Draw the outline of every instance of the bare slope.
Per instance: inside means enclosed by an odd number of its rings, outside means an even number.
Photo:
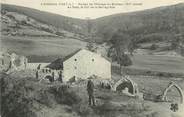
[[[76,32],[76,30],[79,34],[80,30],[80,29],[84,28],[85,23],[84,20],[72,18],[59,15],[46,12],[41,11],[34,9],[23,7],[12,5],[2,4],[2,9],[4,9],[10,12],[17,12],[23,14],[32,18],[43,23],[51,25],[56,27],[59,28],[72,32]]]

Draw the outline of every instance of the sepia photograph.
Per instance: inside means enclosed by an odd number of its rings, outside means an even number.
[[[34,0],[30,1],[26,0],[0,0],[1,15],[0,24],[0,117],[184,117],[184,0]]]

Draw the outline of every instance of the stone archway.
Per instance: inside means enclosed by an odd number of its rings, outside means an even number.
[[[45,79],[51,81],[49,82],[54,82],[54,77],[51,75],[47,75],[43,78]]]
[[[39,82],[40,82],[45,79],[50,78],[48,77],[52,78],[52,74],[50,73],[46,74],[45,74],[42,76],[41,77]],[[49,79],[49,81],[50,81],[50,80]]]
[[[181,102],[182,105],[183,103],[184,98],[183,100],[184,96],[182,90],[176,83],[172,82],[170,83],[169,83],[168,87],[165,89],[162,95],[162,101],[166,101],[167,99],[166,100],[167,92],[173,87],[175,87],[178,91],[180,95],[181,99],[180,103]]]
[[[134,94],[134,90],[133,85],[129,82],[125,81],[127,82],[122,82],[121,84],[116,87],[116,91],[120,92],[124,90],[127,90],[125,91],[131,94]]]
[[[113,91],[117,91],[117,89],[119,86],[124,84],[127,85],[126,83],[130,84],[129,85],[128,89],[129,88],[131,87],[131,91],[130,92],[134,95],[138,93],[138,90],[136,85],[131,79],[127,77],[128,78],[123,78],[121,79],[113,85],[112,89]],[[125,85],[125,87],[126,87],[126,86]]]

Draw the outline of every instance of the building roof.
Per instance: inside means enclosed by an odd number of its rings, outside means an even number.
[[[79,49],[75,51],[68,55],[63,58],[59,58],[52,62],[48,65],[45,67],[52,69],[57,69],[55,70],[63,69],[63,62],[75,55],[77,53],[81,51],[82,50],[86,50],[84,49]],[[103,57],[105,60],[109,61],[109,60]],[[87,49],[86,51],[88,51]],[[93,52],[92,51],[92,53],[93,53]],[[96,54],[96,53],[95,52],[95,54]]]
[[[63,69],[63,62],[71,57],[77,53],[81,50],[83,49],[79,49],[75,51],[68,55],[63,58],[59,58],[52,62],[48,65],[45,67],[52,69],[57,69],[55,70]]]
[[[68,59],[70,58],[77,53],[82,50],[84,49],[79,49],[75,51],[68,55],[63,58],[63,62]]]
[[[58,70],[63,69],[63,59],[61,58],[60,58],[56,59],[56,60],[52,62],[48,65],[45,67],[48,68]]]

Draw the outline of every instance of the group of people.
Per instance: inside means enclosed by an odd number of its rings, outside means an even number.
[[[42,69],[42,72],[45,73],[51,73],[52,76],[50,76],[47,78],[45,79],[47,79],[51,82],[53,82],[55,78],[55,72],[53,71],[50,70],[52,69]],[[41,64],[39,64],[36,71],[36,79],[40,78],[39,77],[39,72],[41,68]],[[59,71],[58,74],[58,82],[59,80],[62,84],[63,80],[62,75],[62,71]]]

